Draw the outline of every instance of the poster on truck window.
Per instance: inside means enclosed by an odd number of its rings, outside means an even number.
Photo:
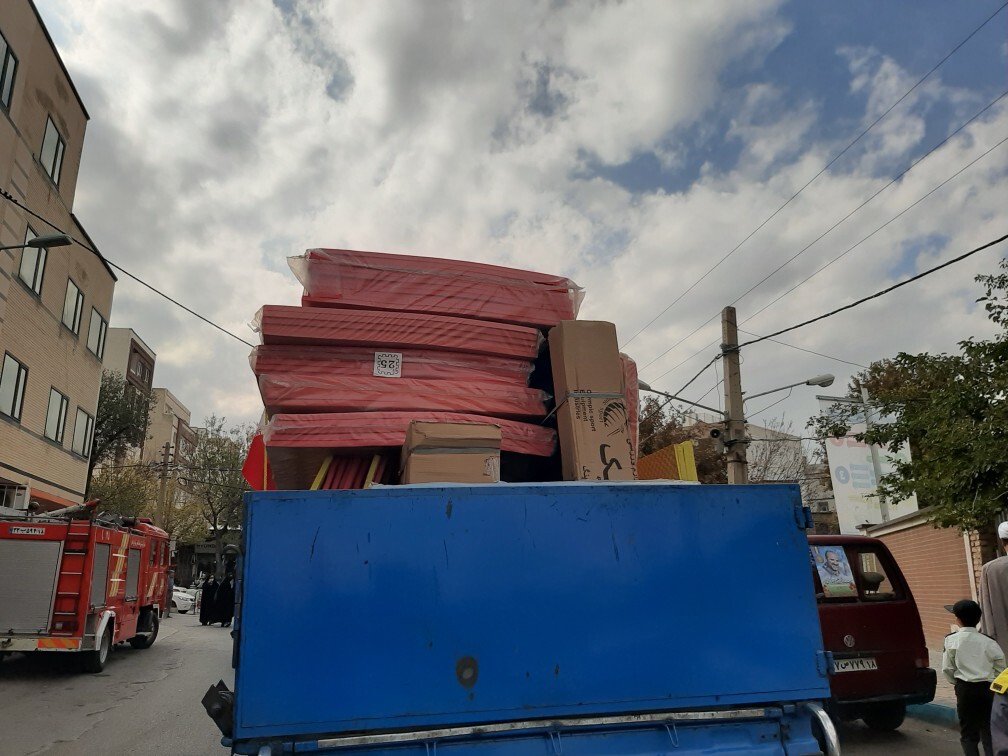
[[[849,597],[857,595],[853,575],[844,549],[839,546],[812,546],[810,550],[810,555],[815,564],[823,589],[824,597]]]

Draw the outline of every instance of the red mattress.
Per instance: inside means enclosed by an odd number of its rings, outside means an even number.
[[[487,423],[487,417],[471,414],[443,412],[364,412],[360,413],[287,414],[275,414],[263,430],[263,438],[268,448],[285,447],[331,449],[355,448],[359,449],[398,448],[403,445],[408,424],[413,420],[467,423]],[[555,450],[556,435],[554,430],[543,426],[495,418],[493,422],[501,428],[502,436],[501,450],[540,456],[551,456]]]
[[[424,380],[367,376],[340,376],[290,372],[282,374],[263,374],[257,379],[267,414],[291,413],[422,411],[444,411],[517,418],[545,418],[548,395],[540,390],[497,383],[481,383],[470,380]]]
[[[402,349],[399,372],[402,379],[463,380],[484,383],[491,382],[515,386],[526,386],[534,365],[529,360],[452,352],[412,349]],[[258,345],[250,355],[250,364],[255,375],[294,373],[347,377],[370,377],[376,373],[376,353],[387,351],[382,347],[363,348],[357,347],[311,347],[280,345]]]
[[[264,305],[256,315],[256,325],[264,345],[278,344],[376,347],[391,351],[408,348],[416,348],[531,359],[537,356],[542,340],[540,332],[533,328],[493,322],[415,313]]]
[[[564,277],[459,260],[334,249],[312,249],[303,256],[288,259],[290,266],[306,290],[301,304],[309,307],[334,306],[460,316],[540,327],[552,326],[563,320],[575,320],[582,295],[581,287]]]

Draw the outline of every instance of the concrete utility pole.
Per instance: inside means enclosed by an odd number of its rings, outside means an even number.
[[[743,401],[740,374],[740,358],[739,354],[736,309],[729,306],[722,310],[722,355],[724,386],[726,429],[727,471],[729,484],[743,484],[748,483],[746,426],[743,409]]]
[[[166,522],[167,504],[167,490],[169,459],[171,451],[171,442],[165,442],[162,449],[162,463],[160,473],[160,486],[157,510],[157,515],[155,519],[155,525],[163,528]]]

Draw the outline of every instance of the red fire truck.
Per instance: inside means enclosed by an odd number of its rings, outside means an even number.
[[[143,518],[116,518],[95,514],[96,501],[44,515],[20,514],[0,515],[0,658],[7,652],[78,652],[85,671],[100,672],[104,667],[113,644],[128,641],[134,649],[150,648],[158,634],[159,618],[165,604],[169,548],[167,533]]]

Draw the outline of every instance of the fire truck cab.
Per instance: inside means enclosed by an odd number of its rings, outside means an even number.
[[[94,502],[44,515],[0,514],[0,657],[9,652],[71,652],[79,654],[84,671],[97,672],[103,670],[113,644],[127,641],[135,649],[149,648],[157,637],[160,616],[165,605],[169,547],[168,534],[145,519],[95,517]]]

